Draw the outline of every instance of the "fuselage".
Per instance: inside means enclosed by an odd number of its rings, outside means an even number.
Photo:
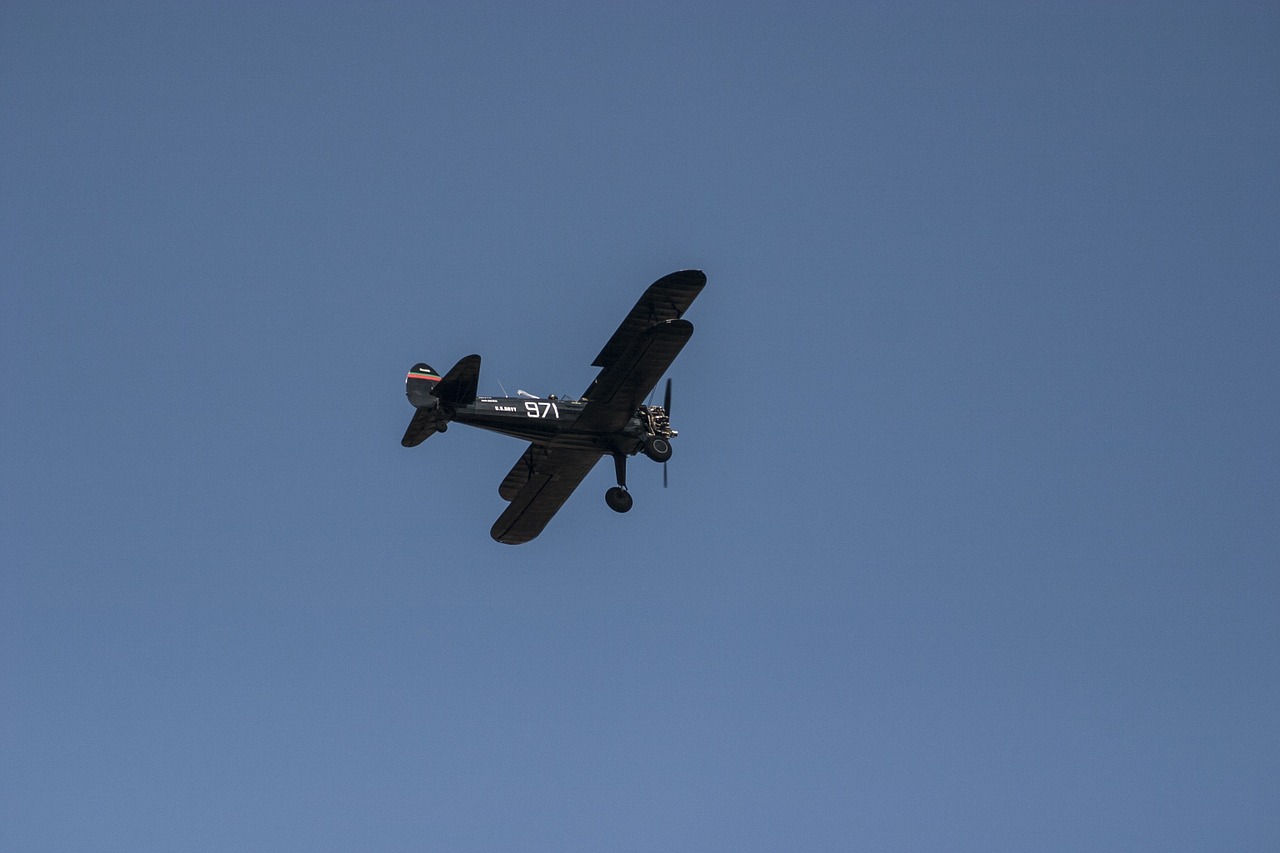
[[[639,451],[650,434],[639,412],[635,413],[621,431],[605,433],[574,428],[575,424],[588,403],[584,400],[519,397],[481,397],[472,403],[454,408],[449,420],[548,446],[596,450],[602,453],[631,455]]]

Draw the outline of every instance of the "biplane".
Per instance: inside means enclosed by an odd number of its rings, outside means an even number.
[[[517,397],[478,396],[480,355],[467,355],[442,376],[425,363],[415,364],[406,377],[406,395],[416,411],[400,443],[412,448],[455,422],[508,435],[531,442],[498,487],[500,496],[510,503],[491,528],[492,539],[505,544],[521,544],[537,537],[598,461],[607,455],[613,459],[617,484],[605,493],[608,507],[623,514],[634,504],[626,482],[626,460],[639,452],[664,465],[663,479],[666,486],[666,464],[672,454],[671,440],[678,434],[670,425],[671,382],[668,378],[661,407],[645,402],[693,333],[693,324],[682,318],[707,281],[702,271],[688,270],[671,273],[650,285],[591,364],[601,370],[580,399],[535,396],[521,391]]]

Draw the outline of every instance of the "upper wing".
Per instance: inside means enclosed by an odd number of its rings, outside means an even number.
[[[575,430],[610,432],[621,429],[672,363],[692,334],[693,324],[681,319],[670,319],[650,327],[638,336],[624,352],[602,371],[584,395],[588,403],[574,424]]]
[[[496,541],[506,544],[521,544],[538,536],[555,514],[598,461],[601,454],[591,451],[540,448],[531,445],[504,480],[499,493],[512,502],[492,526],[491,535]]]
[[[650,285],[593,362],[593,366],[608,368],[617,360],[640,335],[653,325],[668,320],[681,318],[706,284],[706,274],[697,270],[685,270],[669,274]]]

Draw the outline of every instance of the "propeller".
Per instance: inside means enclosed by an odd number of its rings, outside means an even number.
[[[672,400],[672,379],[668,377],[666,383],[662,408],[667,414],[669,425],[669,419]],[[668,476],[667,463],[664,459],[663,464],[663,485],[664,489],[668,487]],[[650,392],[645,404],[647,406],[651,405],[653,396],[656,391],[656,385]]]
[[[670,417],[672,398],[672,381],[669,376],[666,383],[664,398],[664,405],[663,407],[667,414],[668,418]],[[663,461],[663,485],[664,489],[668,487],[668,477],[667,462]]]

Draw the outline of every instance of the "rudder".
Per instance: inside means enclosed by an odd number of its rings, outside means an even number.
[[[418,363],[411,368],[406,377],[406,395],[410,403],[417,408],[434,408],[439,402],[432,393],[442,378],[435,370],[425,363]]]

